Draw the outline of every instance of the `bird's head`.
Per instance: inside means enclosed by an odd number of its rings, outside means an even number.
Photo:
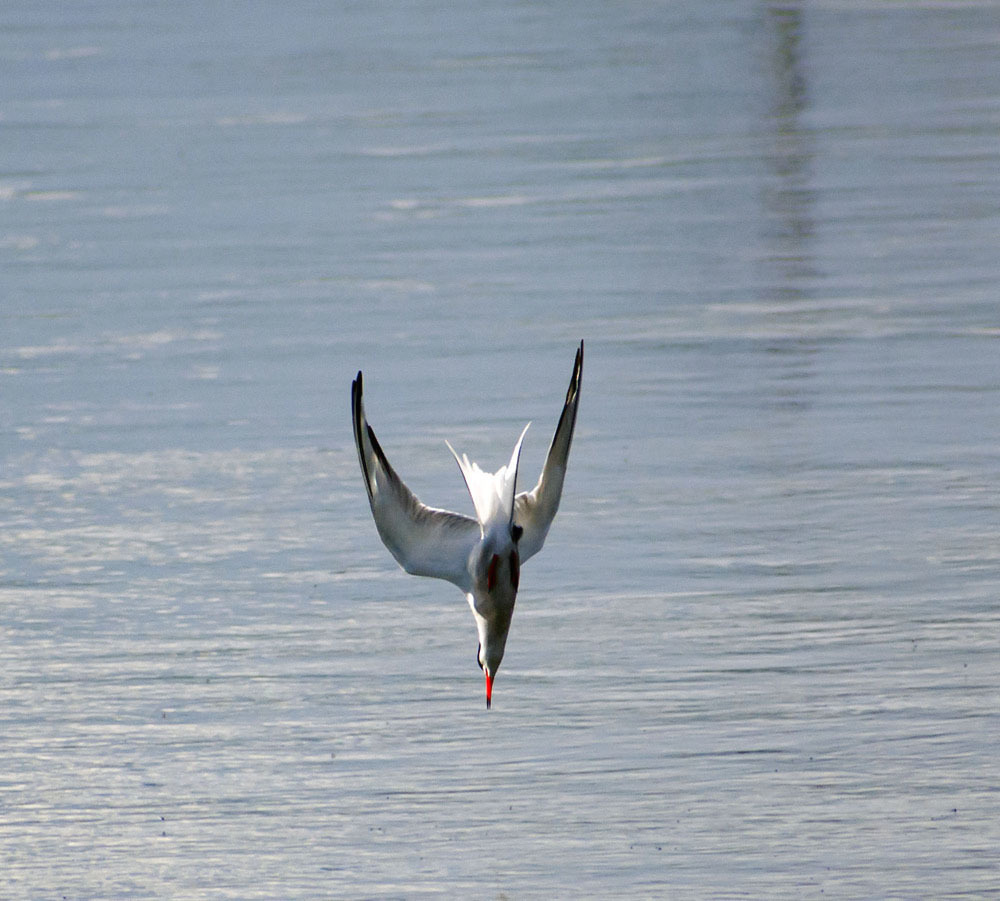
[[[491,706],[493,681],[502,660],[519,584],[520,564],[518,545],[523,530],[518,524],[498,529],[484,537],[480,566],[479,582],[489,599],[492,614],[489,618],[477,616],[480,640],[477,661],[485,676],[487,709]]]
[[[498,652],[495,646],[495,641],[493,646],[488,653],[484,651],[482,643],[480,643],[477,659],[480,667],[484,671],[486,692],[486,706],[488,710],[491,706],[493,683],[503,655],[503,642],[501,642]]]

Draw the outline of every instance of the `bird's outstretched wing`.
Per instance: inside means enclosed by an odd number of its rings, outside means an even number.
[[[521,564],[542,549],[549,528],[558,509],[576,418],[579,399],[582,370],[584,345],[581,341],[561,416],[553,437],[539,481],[532,491],[519,494],[515,500],[513,523],[523,529],[518,545]]]
[[[446,579],[466,592],[472,591],[468,562],[471,551],[481,537],[480,525],[475,520],[463,515],[426,506],[406,486],[391,466],[365,417],[362,395],[362,374],[360,370],[352,385],[352,400],[354,435],[371,508],[378,532],[383,542],[403,569],[412,574]]]

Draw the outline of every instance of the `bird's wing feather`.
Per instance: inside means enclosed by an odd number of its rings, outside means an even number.
[[[479,523],[467,516],[426,506],[406,486],[389,463],[373,431],[366,421],[362,396],[362,375],[360,371],[352,386],[352,401],[354,432],[361,467],[371,508],[379,535],[400,566],[409,573],[444,579],[453,583],[466,592],[472,591],[468,565],[470,553],[481,536]]]
[[[522,564],[541,549],[558,508],[575,425],[580,391],[584,348],[581,340],[561,416],[553,437],[539,481],[530,492],[524,492],[516,496],[513,521],[515,525],[524,529],[517,547]]]

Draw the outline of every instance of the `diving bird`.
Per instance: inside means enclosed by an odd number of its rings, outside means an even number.
[[[479,642],[477,661],[485,675],[486,707],[491,707],[493,682],[504,653],[519,584],[521,566],[542,548],[560,501],[579,402],[584,346],[581,340],[563,409],[539,479],[531,492],[515,493],[520,450],[528,426],[521,432],[508,463],[491,475],[447,444],[457,462],[473,502],[476,518],[424,505],[409,489],[391,466],[364,414],[362,371],[352,383],[352,410],[354,433],[365,486],[379,536],[398,563],[408,573],[448,580],[465,593],[476,623]]]

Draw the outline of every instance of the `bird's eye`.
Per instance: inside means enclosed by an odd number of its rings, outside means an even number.
[[[523,528],[519,525],[514,525],[511,530],[511,533],[513,540],[515,543],[519,541],[523,533]]]
[[[481,658],[481,643],[477,649],[477,653],[476,658],[478,666],[482,671],[483,665]]]

